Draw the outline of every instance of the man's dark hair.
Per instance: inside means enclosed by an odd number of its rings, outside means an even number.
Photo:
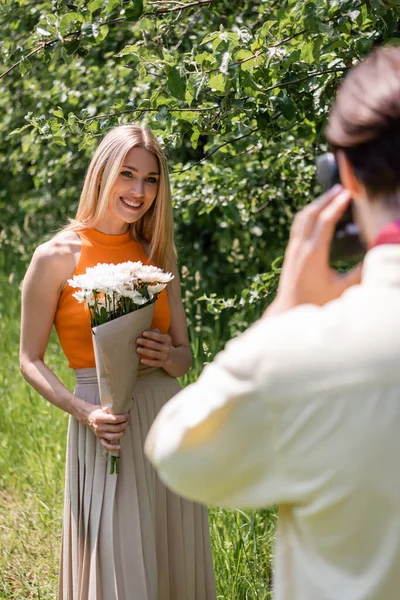
[[[340,87],[329,119],[326,134],[328,140],[334,149],[343,149],[354,169],[356,177],[364,184],[369,195],[393,198],[400,192],[400,47],[390,46],[374,50],[369,57],[351,70]]]

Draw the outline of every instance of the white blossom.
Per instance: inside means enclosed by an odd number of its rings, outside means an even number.
[[[160,293],[163,289],[165,289],[167,284],[165,283],[158,283],[154,285],[149,285],[147,288],[150,293],[152,294],[156,294]]]
[[[143,305],[147,303],[148,303],[148,299],[139,292],[136,290],[126,290],[124,296],[129,298],[137,305]]]
[[[80,303],[82,303],[86,301],[86,294],[85,292],[81,290],[82,291],[78,291],[71,295]]]
[[[153,266],[147,265],[140,268],[135,271],[135,275],[137,279],[145,283],[150,283],[155,285],[157,283],[167,283],[172,280],[174,276],[170,273],[162,270]]]
[[[99,263],[95,266],[87,268],[85,273],[76,275],[68,281],[70,287],[79,289],[72,295],[81,303],[86,302],[91,309],[92,325],[105,321],[100,312],[103,307],[107,310],[110,318],[118,317],[135,308],[123,302],[123,298],[129,298],[136,307],[143,306],[153,301],[154,296],[162,291],[174,276],[152,265],[145,265],[141,262],[128,261],[120,264]]]

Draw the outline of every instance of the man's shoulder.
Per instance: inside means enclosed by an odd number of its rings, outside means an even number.
[[[311,305],[300,306],[283,314],[260,320],[240,336],[229,342],[219,360],[235,369],[239,377],[252,371],[253,376],[268,393],[277,398],[300,394],[326,386],[327,382],[339,387],[347,381],[350,371],[354,381],[363,382],[367,370],[371,378],[379,376],[381,370],[394,368],[395,357],[400,354],[400,313],[398,309],[400,301],[400,291],[386,288],[373,289],[360,285],[348,290],[342,297],[322,307]]]

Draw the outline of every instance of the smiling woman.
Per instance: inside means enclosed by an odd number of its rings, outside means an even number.
[[[111,225],[111,221],[115,221],[115,227],[119,230],[121,218],[127,228],[129,223],[133,223],[142,217],[151,207],[156,198],[159,185],[159,171],[158,162],[156,156],[144,148],[138,147],[134,147],[127,153],[124,163],[111,191],[111,200],[108,210]]]
[[[60,600],[126,600],[133,597],[142,600],[216,600],[206,509],[184,500],[166,489],[144,456],[143,445],[152,421],[166,401],[180,390],[176,377],[186,374],[190,366],[191,357],[174,248],[171,194],[166,159],[157,141],[149,131],[136,125],[115,127],[101,142],[90,164],[83,188],[76,217],[64,230],[36,250],[24,281],[20,360],[23,375],[43,397],[71,415],[68,434],[64,522],[59,593]],[[100,262],[115,263],[138,260],[174,272],[174,280],[157,297],[151,329],[143,332],[136,342],[141,365],[128,414],[114,415],[100,408],[89,314],[73,297],[74,289],[66,285],[67,280]],[[77,388],[71,393],[43,361],[53,323],[63,349],[77,377]],[[119,476],[110,474],[102,450],[120,450],[122,458]]]

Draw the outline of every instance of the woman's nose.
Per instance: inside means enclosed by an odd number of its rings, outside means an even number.
[[[136,195],[138,196],[142,196],[144,192],[144,184],[142,180],[140,179],[136,179],[132,181],[131,186],[131,192]]]

